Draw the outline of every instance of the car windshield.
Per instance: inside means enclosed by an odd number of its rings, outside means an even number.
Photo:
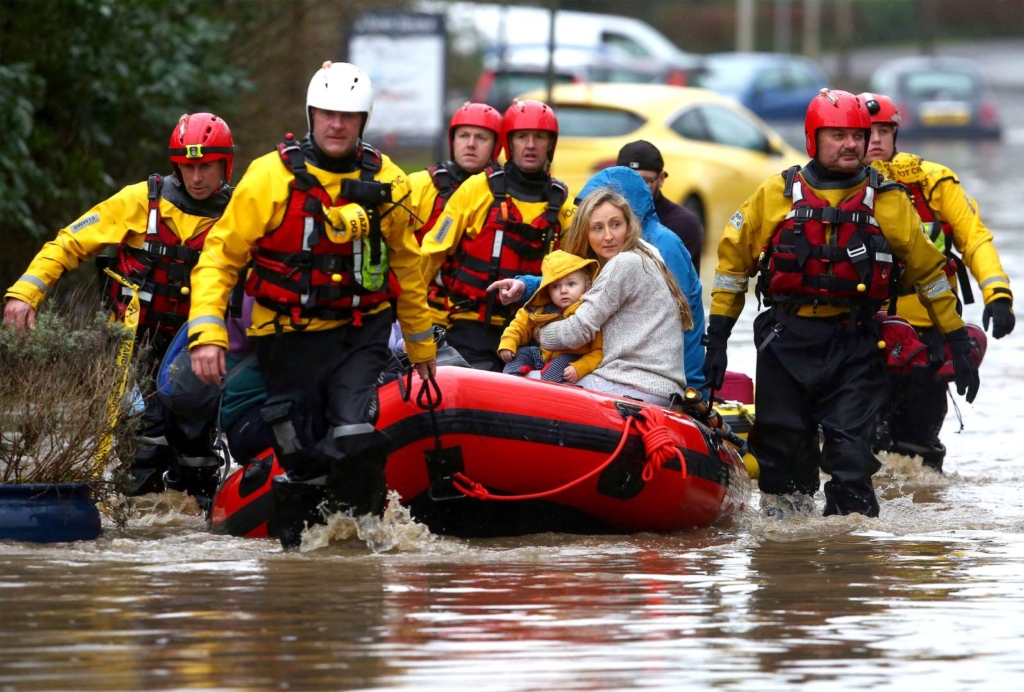
[[[559,104],[556,108],[559,126],[559,135],[565,137],[613,137],[626,135],[640,128],[646,121],[635,113],[621,110]]]
[[[755,65],[752,61],[736,59],[711,59],[706,62],[702,69],[696,72],[691,78],[692,86],[706,88],[720,93],[735,94],[744,90],[750,81]]]
[[[492,85],[487,98],[487,102],[492,105],[497,104],[503,106],[502,110],[509,105],[514,97],[532,90],[545,88],[547,83],[546,74],[529,72],[507,72],[497,74]],[[572,75],[555,73],[555,81],[558,84],[572,83],[573,79]]]
[[[613,66],[594,66],[587,69],[589,80],[596,83],[658,83],[660,76],[651,71]]]
[[[930,71],[924,72],[911,73],[904,76],[903,82],[904,86],[903,91],[908,97],[918,99],[946,99],[969,100],[975,96],[977,89],[977,85],[973,76],[968,73],[945,71]]]

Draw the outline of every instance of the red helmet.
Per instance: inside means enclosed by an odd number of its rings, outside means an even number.
[[[230,181],[233,169],[234,149],[233,139],[229,128],[225,121],[217,116],[209,113],[183,114],[172,132],[169,144],[169,156],[175,175],[180,179],[180,171],[179,164],[188,164],[208,161],[225,160],[225,182]]]
[[[862,99],[846,91],[823,88],[810,102],[806,111],[805,124],[806,149],[809,156],[814,159],[817,150],[816,135],[820,128],[853,128],[866,130],[865,151],[867,146],[867,140],[870,136],[871,120]]]
[[[495,135],[496,140],[491,157],[491,161],[496,161],[501,148],[502,122],[502,116],[491,106],[481,103],[473,103],[467,101],[452,115],[448,129],[449,149],[449,156],[454,159],[454,137],[456,128],[462,126],[476,126],[492,131]]]
[[[901,121],[901,114],[892,100],[888,97],[884,95],[868,92],[864,92],[858,96],[864,103],[870,117],[872,124],[880,123],[891,124],[894,126],[894,131],[898,134],[899,125]]]
[[[556,116],[552,108],[546,104],[535,100],[524,100],[516,99],[506,111],[502,121],[501,144],[507,159],[511,161],[511,149],[509,143],[509,135],[514,131],[530,129],[553,132],[553,139],[549,155],[549,162],[553,159],[558,133],[558,125]]]

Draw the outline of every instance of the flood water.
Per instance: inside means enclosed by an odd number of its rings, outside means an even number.
[[[1016,436],[1024,409],[1023,326],[1001,341],[990,340],[977,401],[969,406],[959,399],[963,432],[952,409],[943,436],[949,452],[943,477],[904,457],[888,458],[875,483],[882,498],[881,518],[819,517],[782,522],[759,517],[756,490],[746,512],[712,529],[671,535],[577,537],[551,534],[512,539],[472,541],[433,537],[398,514],[360,541],[345,522],[322,532],[320,549],[284,555],[275,541],[226,538],[208,534],[202,519],[176,506],[173,492],[135,518],[124,535],[109,526],[97,542],[44,546],[0,542],[0,690],[220,689],[225,690],[426,688],[489,690],[610,689],[719,690],[1024,690],[1024,457]],[[1018,162],[1024,157],[1024,132],[1017,130],[1001,144],[917,146],[913,149],[954,168],[980,205],[1015,287],[1024,285],[1024,215]],[[729,348],[732,368],[753,374],[754,354],[749,335],[755,308],[751,300]],[[967,306],[967,320],[981,323],[981,307]]]

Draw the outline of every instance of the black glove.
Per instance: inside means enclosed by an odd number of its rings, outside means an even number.
[[[962,395],[966,394],[967,403],[973,403],[980,386],[980,380],[977,366],[971,353],[972,349],[977,347],[977,343],[969,337],[966,328],[961,328],[944,335],[951,352],[954,369],[954,379],[958,394]]]
[[[1011,333],[1015,325],[1015,318],[1012,307],[1012,299],[999,297],[993,300],[986,305],[983,312],[983,326],[985,330],[989,329],[990,319],[992,323],[991,333],[994,338],[999,339]]]
[[[723,386],[728,363],[727,354],[727,343],[736,320],[723,315],[710,315],[707,332],[702,339],[702,343],[706,348],[705,358],[702,370],[709,390],[720,390]]]

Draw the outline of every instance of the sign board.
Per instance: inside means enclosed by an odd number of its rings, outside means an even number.
[[[447,126],[444,119],[446,34],[443,15],[414,12],[370,10],[362,13],[352,28],[348,52],[349,60],[367,73],[372,81],[374,93],[374,109],[366,130],[366,138],[379,146],[435,146]]]

